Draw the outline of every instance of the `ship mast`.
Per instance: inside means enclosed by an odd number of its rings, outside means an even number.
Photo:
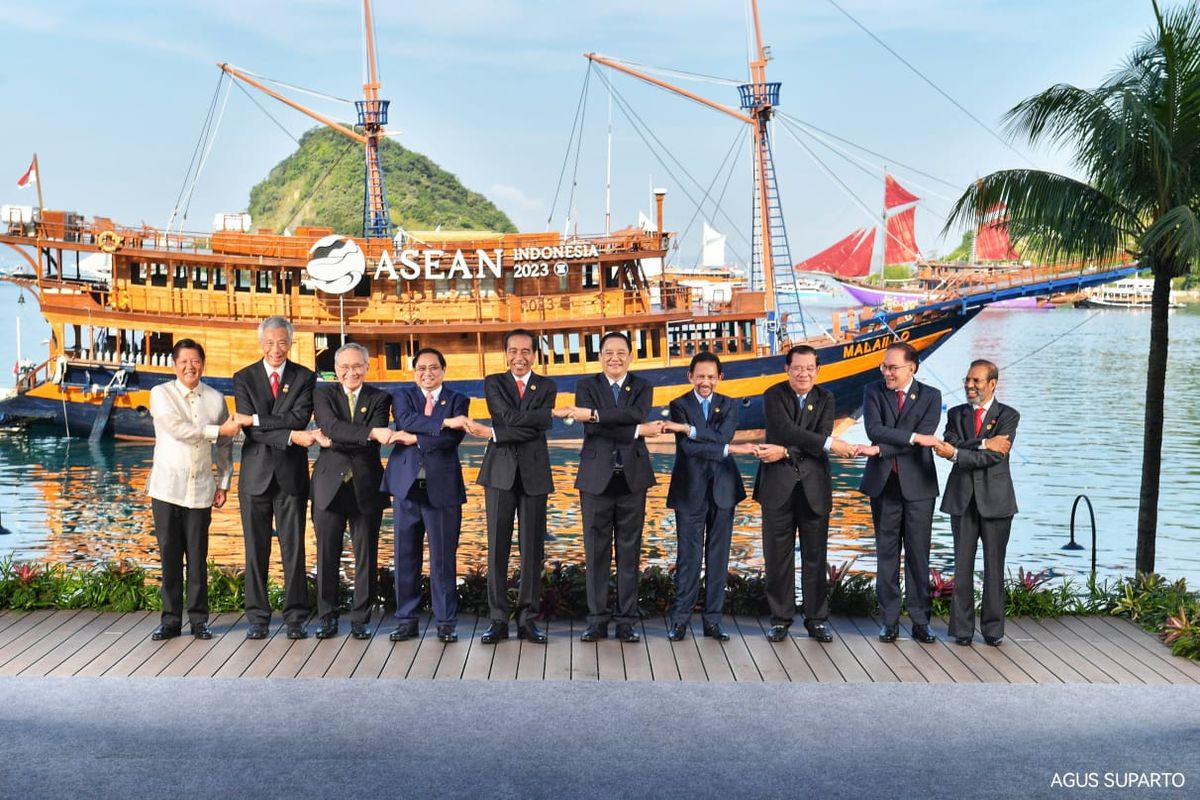
[[[754,31],[754,48],[749,64],[751,82],[739,86],[740,110],[713,101],[595,53],[585,53],[588,59],[684,97],[747,123],[752,129],[754,183],[752,287],[764,289],[768,326],[779,334],[769,337],[774,351],[782,341],[789,339],[789,322],[804,325],[773,164],[770,130],[770,123],[779,100],[780,83],[766,81],[766,66],[769,59],[769,49],[763,45],[757,0],[750,0]]]
[[[379,142],[384,135],[387,122],[389,101],[380,99],[371,6],[370,0],[363,0],[364,36],[364,52],[366,56],[366,80],[363,86],[363,100],[355,102],[361,134],[334,121],[294,101],[262,84],[228,63],[219,63],[218,67],[228,75],[257,89],[365,147],[363,233],[366,238],[391,238],[392,229],[381,164],[379,158]]]

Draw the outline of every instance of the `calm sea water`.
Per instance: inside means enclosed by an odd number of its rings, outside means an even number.
[[[948,406],[962,401],[960,380],[972,358],[989,357],[1002,367],[998,395],[1023,413],[1011,464],[1020,507],[1009,549],[1009,568],[1050,569],[1061,575],[1086,575],[1090,562],[1090,551],[1065,551],[1071,503],[1078,494],[1087,494],[1096,510],[1099,573],[1106,578],[1132,574],[1134,565],[1149,314],[1135,311],[1093,311],[1063,308],[1039,311],[985,311],[922,366],[920,378],[941,388]],[[50,436],[0,433],[0,521],[10,533],[0,537],[0,556],[81,563],[126,556],[157,567],[148,502],[143,494],[153,448],[145,445],[108,442],[97,445]],[[1200,308],[1172,314],[1157,565],[1160,572],[1200,584],[1200,463],[1194,457],[1200,437]],[[874,571],[873,541],[867,500],[856,491],[860,465],[849,462],[836,465],[830,556],[834,563],[855,558],[855,570]],[[583,561],[578,498],[572,487],[577,449],[567,445],[551,447],[557,493],[551,496],[549,559]],[[674,453],[667,449],[652,454],[660,482],[650,493],[643,557],[646,563],[667,565],[674,562],[674,520],[664,501]],[[0,300],[13,331],[0,331],[0,374],[9,369],[16,357],[15,316],[21,317],[23,354],[41,360],[46,329],[33,303],[17,306],[15,287],[1,285]],[[460,556],[460,570],[483,566],[486,546],[482,492],[472,484],[482,459],[482,446],[462,449],[469,491]],[[737,508],[732,567],[751,572],[762,568],[758,506],[748,500]],[[244,560],[235,493],[226,508],[214,514],[210,555],[221,564],[238,565]],[[939,512],[934,521],[933,565],[945,569],[953,561],[949,518]],[[1090,549],[1087,512],[1081,505],[1076,536]],[[390,513],[381,545],[382,564],[391,558]],[[740,463],[749,487],[755,464],[747,458]],[[866,441],[860,424],[846,434],[853,441]],[[950,465],[938,460],[943,482]]]

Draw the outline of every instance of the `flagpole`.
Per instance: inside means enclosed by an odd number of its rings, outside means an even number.
[[[35,181],[37,190],[39,211],[39,217],[44,208],[44,207],[40,177],[40,167],[39,169],[37,154],[33,153],[33,164]]]

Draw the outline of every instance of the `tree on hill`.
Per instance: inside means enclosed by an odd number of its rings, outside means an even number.
[[[1172,279],[1187,274],[1200,258],[1200,7],[1186,3],[1163,14],[1153,1],[1156,25],[1101,87],[1087,90],[1061,83],[1019,103],[1005,115],[1007,129],[1035,144],[1043,142],[1074,149],[1074,163],[1084,180],[1035,170],[1003,170],[975,182],[957,201],[946,226],[957,220],[976,225],[987,212],[1001,203],[1007,208],[1009,232],[1029,239],[1041,256],[1054,260],[1062,255],[1099,261],[1132,256],[1154,275],[1144,416],[1144,435],[1138,519],[1136,569],[1143,574],[1154,571],[1168,343],[1168,305]]]
[[[363,234],[363,147],[328,128],[314,128],[302,135],[299,148],[272,169],[266,179],[251,188],[249,210],[256,226],[280,231],[302,225],[328,226],[337,232],[353,235]],[[469,190],[454,176],[426,157],[387,139],[380,142],[380,160],[393,224],[408,230],[431,230],[440,225],[445,230],[486,230],[502,232],[517,231],[511,220],[482,194]]]

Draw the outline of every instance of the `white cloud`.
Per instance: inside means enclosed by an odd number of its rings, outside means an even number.
[[[530,196],[519,188],[508,184],[493,184],[489,187],[488,194],[490,199],[523,215],[543,209],[545,204],[542,199]]]

